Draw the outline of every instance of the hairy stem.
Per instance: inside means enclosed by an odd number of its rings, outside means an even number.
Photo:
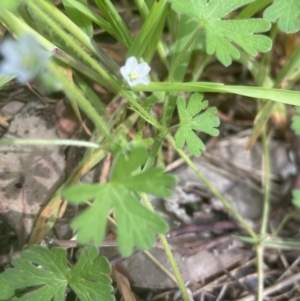
[[[178,267],[176,263],[175,259],[165,235],[163,234],[159,234],[159,237],[161,241],[163,247],[172,269],[174,273],[178,286],[182,294],[184,301],[190,301],[184,282]],[[154,211],[153,207],[150,201],[146,195],[142,194],[141,196],[144,203],[149,210]]]

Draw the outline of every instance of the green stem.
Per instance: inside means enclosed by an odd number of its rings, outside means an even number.
[[[174,62],[171,67],[169,74],[169,82],[173,81],[173,76],[179,64],[183,57],[189,49],[192,46],[201,30],[202,30],[202,27],[200,26],[196,28],[196,29],[189,41],[187,42],[185,46],[182,50],[177,56],[174,61]]]
[[[257,296],[256,300],[258,301],[262,301],[263,300],[264,282],[263,284],[264,268],[264,264],[263,260],[264,252],[264,247],[263,242],[260,242],[256,247],[256,252],[257,260],[256,258],[257,264],[258,282],[257,292]]]
[[[264,195],[263,212],[260,233],[262,239],[265,235],[267,230],[267,226],[269,218],[270,204],[270,193],[271,189],[270,185],[271,183],[270,179],[271,167],[270,153],[269,151],[267,137],[266,131],[265,127],[262,133],[263,148],[264,154]]]
[[[257,301],[263,301],[264,281],[264,245],[263,240],[266,234],[269,217],[270,205],[270,193],[271,189],[270,184],[270,179],[271,167],[270,156],[266,131],[266,127],[264,127],[262,133],[262,137],[264,157],[264,198],[262,218],[260,233],[260,237],[262,241],[258,244],[256,248],[257,256],[257,264],[258,278]]]
[[[143,171],[145,171],[149,169],[152,165],[155,159],[161,145],[163,138],[162,139],[161,135],[157,135],[154,140],[154,142],[147,160],[143,168]]]
[[[199,65],[198,65],[194,68],[194,72],[192,74],[192,80],[190,81],[198,81],[204,69],[207,65],[209,62],[211,58],[211,56],[207,55],[203,55],[202,60]]]
[[[189,301],[190,299],[187,292],[184,282],[178,267],[176,263],[176,261],[174,257],[169,244],[164,234],[159,234],[159,237],[166,254],[167,257],[169,261],[173,271],[176,279],[184,301]]]
[[[134,0],[136,6],[143,20],[145,20],[149,13],[149,9],[148,9],[147,5],[144,0]]]
[[[169,112],[173,112],[171,113],[173,114],[174,109],[176,105],[176,103],[175,101],[171,103],[170,104],[169,98],[170,100],[170,94],[171,93],[167,92],[164,99],[164,103],[162,119],[162,123],[165,127],[168,124],[171,117]],[[177,96],[176,94],[176,98],[177,100]],[[173,97],[175,97],[174,94]]]
[[[222,203],[225,207],[235,218],[244,228],[252,238],[257,239],[257,235],[255,233],[245,220],[232,206],[215,188],[206,178],[197,168],[188,156],[181,150],[176,147],[174,138],[169,134],[166,137],[169,142],[183,159],[186,163],[196,174],[208,188]]]
[[[177,283],[183,297],[184,301],[190,301],[187,291],[182,277],[173,254],[171,250],[170,246],[164,234],[159,234],[159,237],[161,241],[163,247],[172,269],[175,277],[177,281]],[[141,196],[144,203],[149,210],[154,211],[153,207],[147,195],[143,194]]]
[[[81,140],[61,139],[1,139],[0,141],[0,145],[48,145],[52,146],[56,145],[73,146],[83,147],[90,148],[98,148],[100,147],[98,143]]]

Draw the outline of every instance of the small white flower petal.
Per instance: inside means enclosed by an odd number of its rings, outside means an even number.
[[[142,77],[146,75],[150,72],[151,69],[150,66],[146,63],[145,62],[140,64],[136,67],[135,71],[138,73],[139,77]]]
[[[132,57],[134,56],[130,57],[126,60],[125,67],[131,68],[130,69],[131,71],[135,69],[138,65],[138,61],[137,61],[136,57]]]
[[[16,41],[10,38],[7,38],[2,42],[0,47],[0,51],[6,62],[7,61],[14,62],[19,60],[22,51],[21,50],[16,43]]]
[[[8,75],[17,75],[19,72],[19,68],[17,64],[13,64],[3,61],[5,62],[1,63],[0,68],[0,73]]]
[[[124,79],[127,81],[129,80],[129,75],[131,72],[131,68],[130,68],[125,65],[126,66],[124,66],[120,68],[120,72]]]

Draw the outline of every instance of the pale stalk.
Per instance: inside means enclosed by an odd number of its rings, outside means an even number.
[[[163,234],[159,234],[159,236],[160,240],[165,252],[175,276],[177,283],[183,297],[184,301],[190,301],[184,282],[178,267],[175,259],[165,235]],[[152,205],[149,199],[146,194],[141,194],[141,197],[146,207],[153,212],[154,212],[154,210]]]

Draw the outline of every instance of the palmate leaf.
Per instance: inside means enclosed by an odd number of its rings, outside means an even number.
[[[263,17],[267,20],[271,22],[275,22],[277,20],[278,27],[283,31],[287,33],[292,33],[296,32],[300,30],[300,0],[275,0],[272,5],[267,8],[264,12]]]
[[[87,301],[100,300],[111,301],[116,300],[112,294],[113,288],[111,285],[111,279],[107,275],[112,271],[109,263],[105,257],[99,257],[99,252],[97,248],[93,246],[85,246],[81,252],[77,262],[71,270],[67,264],[66,250],[54,247],[50,250],[40,246],[34,246],[29,249],[22,252],[20,258],[12,261],[13,268],[6,269],[2,276],[18,294],[13,300],[50,301],[58,301],[65,300],[66,289],[69,285],[81,301]]]
[[[3,274],[1,274],[0,277],[0,301],[12,300],[10,299],[15,295],[14,290],[11,286],[9,282],[3,277]]]
[[[104,238],[107,219],[110,209],[113,208],[115,213],[116,218],[118,235],[117,239],[120,252],[123,256],[129,256],[132,252],[134,246],[143,249],[151,248],[155,241],[155,233],[164,233],[168,231],[168,225],[161,217],[149,210],[140,203],[137,192],[142,192],[160,196],[171,196],[170,188],[176,184],[176,180],[173,176],[163,173],[163,169],[156,167],[143,172],[139,168],[146,162],[148,155],[146,149],[142,147],[132,149],[129,155],[121,154],[115,159],[112,169],[110,180],[104,184],[89,184],[75,185],[65,190],[63,194],[71,203],[81,203],[91,199],[95,199],[92,205],[88,208],[71,223],[71,227],[78,230],[77,237],[78,241],[82,243],[92,242],[99,245]]]
[[[190,98],[186,108],[186,103],[184,99],[179,97],[178,99],[177,106],[180,121],[180,125],[175,135],[176,148],[182,148],[186,142],[188,150],[191,154],[195,156],[199,156],[201,152],[205,150],[205,146],[201,140],[194,132],[194,130],[203,132],[213,136],[217,136],[219,134],[219,130],[215,128],[218,127],[220,123],[220,119],[216,116],[217,108],[210,108],[201,114],[200,112],[207,107],[209,101],[203,101],[203,95],[198,93],[194,93]]]
[[[238,59],[240,55],[239,51],[232,42],[239,46],[250,55],[255,56],[259,52],[266,52],[270,50],[272,44],[271,39],[263,35],[256,34],[269,31],[271,25],[268,21],[261,19],[247,19],[233,20],[221,19],[223,18],[234,10],[249,3],[255,1],[253,0],[195,0],[167,0],[172,4],[172,8],[179,13],[186,14],[196,18],[205,31],[206,37],[206,50],[209,55],[215,54],[222,64],[226,66],[230,65],[232,63],[232,59]]]

